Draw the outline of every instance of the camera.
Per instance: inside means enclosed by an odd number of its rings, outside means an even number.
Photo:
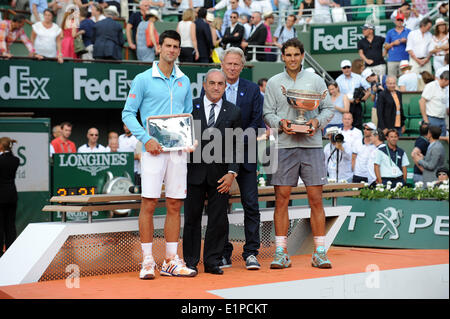
[[[337,127],[331,127],[327,129],[326,134],[331,134],[331,142],[334,143],[343,143],[344,141],[344,137],[339,128]]]
[[[356,101],[357,100],[361,101],[365,95],[366,92],[363,87],[357,87],[359,88],[355,88],[353,95],[353,99]]]

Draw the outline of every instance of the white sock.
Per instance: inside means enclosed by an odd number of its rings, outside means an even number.
[[[152,256],[152,242],[148,243],[141,243],[141,245],[144,259],[147,256]]]
[[[325,236],[314,236],[314,240],[315,248],[322,246],[325,247]]]
[[[282,247],[284,249],[288,248],[287,247],[287,236],[275,236],[275,239],[276,247]]]
[[[166,259],[173,259],[177,254],[178,242],[166,242]]]

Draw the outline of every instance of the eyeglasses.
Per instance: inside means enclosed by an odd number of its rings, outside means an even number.
[[[401,19],[397,19],[397,21],[402,21],[403,22],[405,20]]]
[[[364,127],[365,130],[373,131],[371,130],[374,130],[368,127]]]
[[[342,69],[347,69],[351,67],[349,66],[346,66],[342,67]]]
[[[237,19],[239,17],[235,16],[232,16],[229,18],[233,19]]]

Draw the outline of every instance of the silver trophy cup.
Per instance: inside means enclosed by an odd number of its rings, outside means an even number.
[[[328,90],[325,90],[321,93],[311,91],[292,89],[285,90],[287,89],[283,86],[281,86],[282,92],[286,97],[289,105],[293,108],[297,110],[298,114],[296,119],[291,122],[290,126],[294,132],[301,133],[310,133],[311,125],[307,125],[307,120],[304,113],[307,111],[311,111],[317,108],[322,100],[326,97]]]

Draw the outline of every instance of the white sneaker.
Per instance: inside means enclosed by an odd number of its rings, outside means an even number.
[[[155,277],[155,267],[156,265],[152,256],[146,256],[143,261],[142,263],[142,267],[140,273],[140,279],[154,279]]]
[[[186,266],[184,262],[176,255],[170,262],[166,263],[165,259],[164,262],[161,268],[161,270],[160,274],[164,276],[168,276],[189,277],[193,277],[197,275],[196,271],[187,267]]]

